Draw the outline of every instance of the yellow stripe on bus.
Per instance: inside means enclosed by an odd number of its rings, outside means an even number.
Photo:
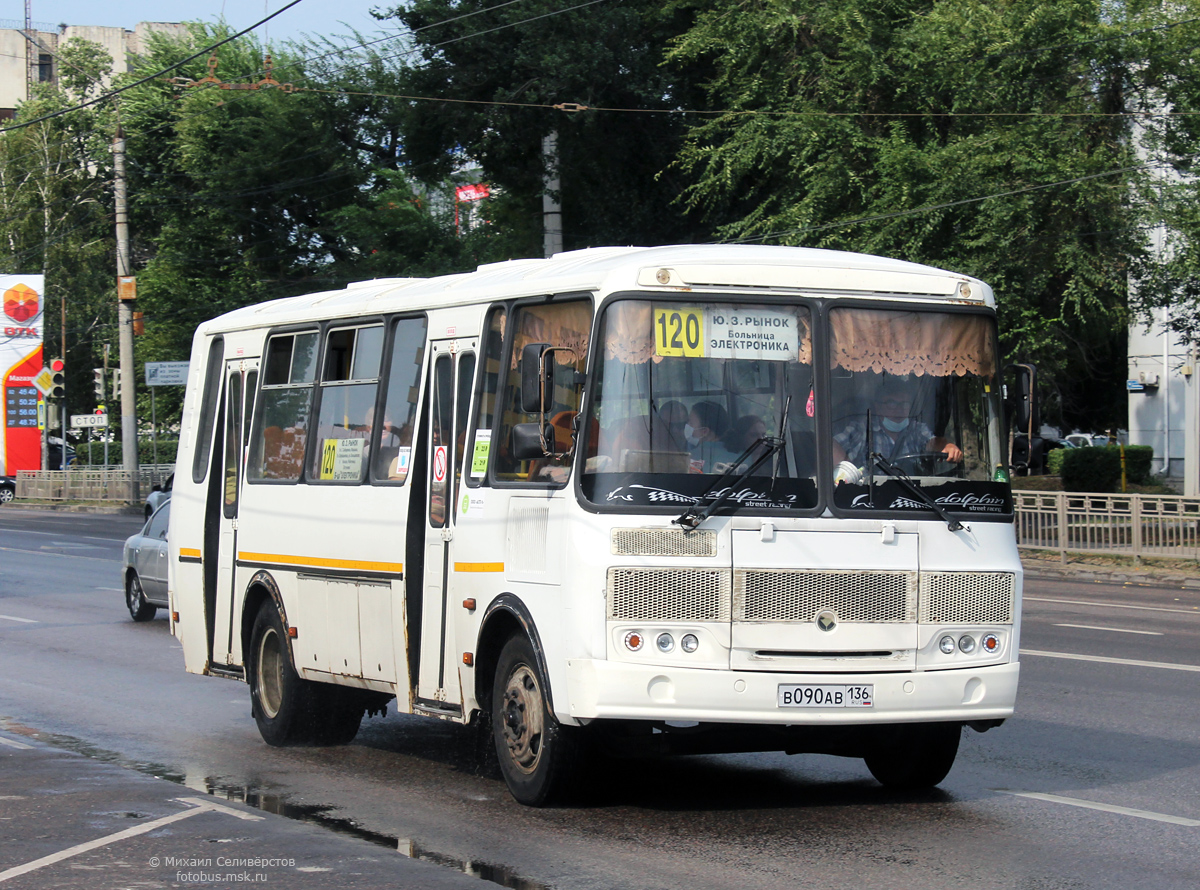
[[[182,558],[190,558],[199,559],[202,557],[202,553],[200,549],[188,548],[184,548],[180,547],[179,556]]]
[[[500,562],[483,563],[471,562],[456,562],[453,569],[457,572],[480,572],[499,573],[504,571],[504,563]]]
[[[315,568],[326,568],[381,572],[401,574],[403,569],[403,563],[378,562],[289,555],[246,552],[239,552],[238,561],[245,562]]]

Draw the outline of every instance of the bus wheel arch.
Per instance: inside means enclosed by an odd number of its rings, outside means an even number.
[[[522,634],[528,639],[533,650],[541,677],[549,676],[543,647],[531,614],[525,604],[515,594],[503,593],[490,603],[482,618],[475,653],[475,675],[474,682],[476,699],[485,714],[490,713],[492,693],[496,669],[502,649],[512,636]],[[545,694],[552,712],[553,707],[551,690],[547,687]]]
[[[242,659],[247,671],[246,678],[249,683],[250,655],[251,639],[255,622],[264,602],[268,601],[273,602],[281,617],[285,630],[289,625],[277,583],[268,571],[259,571],[250,579],[242,606],[240,625],[240,632],[242,647]]]

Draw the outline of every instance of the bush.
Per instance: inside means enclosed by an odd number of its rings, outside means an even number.
[[[1055,455],[1062,455],[1058,458],[1064,491],[1079,492],[1115,492],[1120,490],[1121,478],[1121,447],[1116,445],[1063,449],[1051,454],[1052,468]],[[1154,451],[1150,446],[1125,446],[1126,481],[1131,484],[1145,485],[1150,481],[1150,466]]]
[[[171,464],[175,462],[178,440],[174,438],[166,439],[160,437],[158,441],[157,454],[159,464]],[[154,449],[152,440],[147,436],[138,442],[139,462],[143,465],[150,465],[154,463]],[[122,443],[119,439],[108,443],[108,466],[120,467],[123,462]],[[104,466],[104,442],[92,442],[91,447],[91,466]],[[74,445],[76,452],[76,461],[74,466],[89,466],[88,446],[87,441]]]
[[[1071,449],[1065,448],[1061,448],[1050,451],[1047,457],[1047,472],[1052,475],[1061,476],[1064,457]]]

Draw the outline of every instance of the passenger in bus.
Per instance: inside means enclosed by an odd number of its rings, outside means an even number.
[[[943,452],[949,462],[960,462],[963,456],[960,447],[944,437],[935,436],[930,426],[913,413],[913,386],[906,378],[889,376],[884,378],[875,393],[871,412],[872,448],[889,460],[908,455]],[[856,467],[865,466],[867,457],[867,421],[864,415],[845,424],[834,434],[833,455],[836,464],[846,460]]]
[[[767,428],[766,423],[761,416],[753,415],[747,415],[738,419],[731,427],[725,438],[725,446],[735,458],[741,456],[745,451],[758,443],[756,447],[742,461],[738,468],[748,469],[754,462],[767,448],[765,443],[759,441],[766,436]]]
[[[725,408],[712,401],[702,401],[695,404],[690,411],[688,424],[684,429],[691,460],[691,473],[708,473],[723,472],[737,456],[724,445],[723,437],[728,431],[728,414]]]

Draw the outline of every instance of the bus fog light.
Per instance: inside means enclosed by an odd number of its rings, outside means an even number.
[[[672,651],[674,647],[674,640],[670,633],[661,633],[656,640],[656,644],[659,651],[664,653]]]
[[[939,642],[939,648],[942,653],[948,655],[952,655],[955,650],[955,642],[953,637],[947,635],[942,637]]]
[[[995,653],[999,651],[1000,647],[1000,641],[998,636],[993,633],[988,633],[982,637],[980,643],[983,650],[988,653]]]
[[[964,654],[968,654],[974,651],[976,647],[976,641],[971,635],[964,635],[958,639],[958,647]]]
[[[695,652],[699,646],[698,638],[693,634],[685,634],[681,639],[680,644],[683,651],[689,653]]]
[[[644,637],[640,632],[632,631],[626,634],[624,640],[626,647],[632,651],[638,651],[644,646]]]

